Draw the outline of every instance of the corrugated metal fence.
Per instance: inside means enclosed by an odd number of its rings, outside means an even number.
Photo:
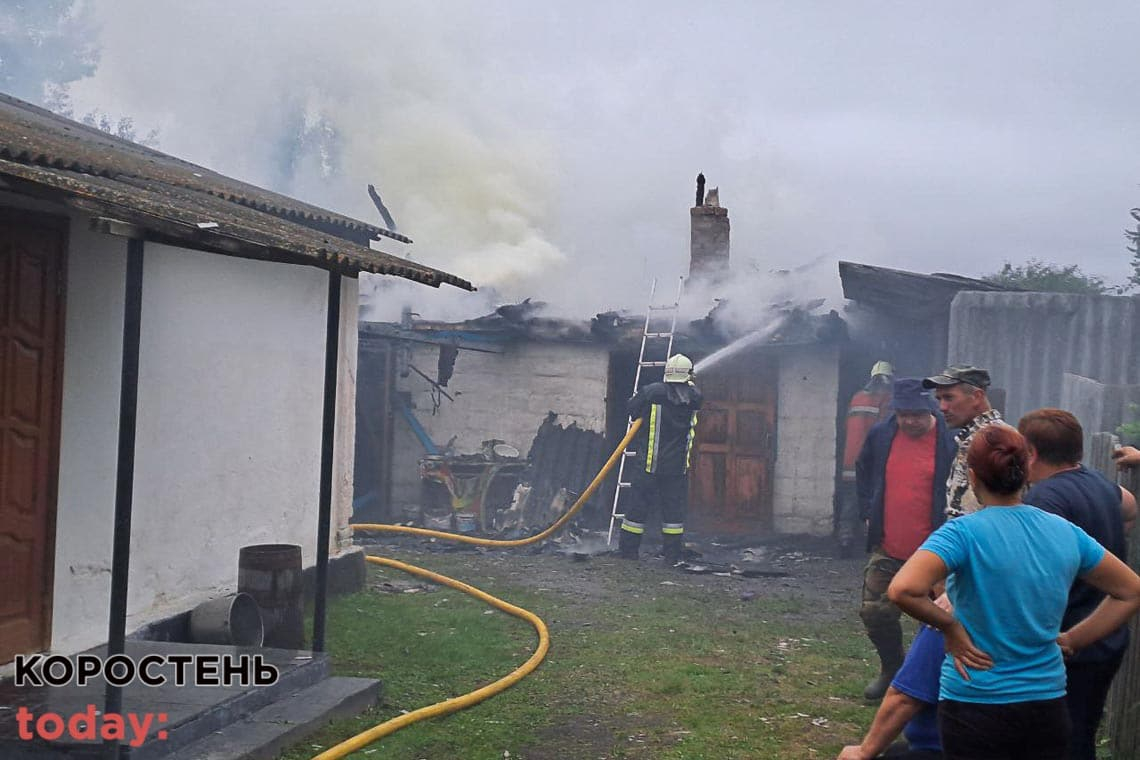
[[[1005,414],[1013,422],[1026,412],[1044,406],[1060,406],[1065,371],[1107,384],[1136,383],[1140,361],[1140,330],[1137,298],[1050,293],[961,292],[951,305],[947,363],[967,363],[989,368],[995,387],[1006,389]]]
[[[1140,619],[1134,618],[1130,624],[1131,641],[1121,666],[1114,680],[1108,702],[1108,732],[1113,758],[1117,760],[1128,760],[1140,757],[1140,643]],[[1111,456],[1116,437],[1108,433],[1098,433],[1090,438],[1090,464],[1111,479],[1117,480],[1117,470]],[[1140,573],[1140,520],[1138,520],[1129,537],[1129,565]],[[1140,470],[1134,468],[1121,473],[1119,480],[1123,486],[1135,493],[1140,485]]]

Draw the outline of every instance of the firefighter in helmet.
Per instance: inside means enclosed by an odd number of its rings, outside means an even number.
[[[628,402],[629,418],[642,420],[642,425],[631,446],[637,454],[630,461],[632,491],[620,530],[619,551],[621,557],[636,560],[650,509],[660,504],[663,536],[663,552],[667,565],[677,564],[682,558],[684,523],[687,501],[690,459],[702,396],[694,381],[692,360],[682,354],[675,354],[665,363],[664,382],[652,383],[639,390]]]
[[[850,402],[846,419],[843,455],[843,465],[839,495],[837,534],[841,556],[850,557],[862,539],[856,540],[856,534],[863,533],[855,487],[855,465],[868,432],[872,426],[890,416],[889,402],[892,396],[893,367],[888,361],[879,360],[872,366],[870,379],[866,385],[854,394]]]

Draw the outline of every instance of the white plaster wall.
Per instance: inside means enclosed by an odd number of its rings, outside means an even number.
[[[832,533],[838,380],[838,348],[812,346],[789,350],[781,355],[778,388],[777,452],[775,472],[773,514],[774,530],[778,533],[828,535]]]
[[[125,278],[126,240],[89,232],[85,224],[72,220],[68,254],[63,379],[52,624],[52,649],[69,651],[105,641],[107,631],[115,492]]]
[[[398,381],[398,389],[410,391],[416,416],[436,444],[443,448],[453,436],[459,452],[476,452],[484,439],[499,439],[516,446],[525,457],[537,431],[549,410],[557,413],[559,422],[565,426],[575,422],[582,428],[604,433],[609,353],[604,347],[587,344],[565,344],[522,342],[506,345],[502,354],[460,351],[447,392],[455,398],[454,404],[446,399],[433,416],[429,384],[413,372]],[[417,461],[426,453],[401,415],[395,415],[392,499],[396,506],[416,503],[421,492]],[[411,363],[430,376],[435,377],[439,349],[429,346],[417,346],[412,352]]]
[[[240,259],[147,243],[145,256],[128,631],[235,588],[239,547],[252,543],[283,542],[302,544],[305,566],[314,564],[318,500],[327,272],[313,268]],[[85,219],[73,223],[69,260],[53,632],[53,650],[74,651],[106,640],[117,438],[126,241],[88,232]],[[343,279],[337,445],[334,461],[334,547],[350,515],[355,361],[356,279]]]

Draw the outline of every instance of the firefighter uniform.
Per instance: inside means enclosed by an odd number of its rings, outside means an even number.
[[[866,386],[855,393],[850,402],[846,419],[837,525],[837,536],[841,551],[845,556],[849,556],[856,542],[856,534],[861,532],[856,486],[855,464],[871,427],[890,416],[891,380],[894,368],[887,362],[879,361],[872,367],[871,379]]]
[[[623,558],[637,559],[646,520],[651,509],[659,505],[661,513],[664,554],[667,563],[673,564],[681,560],[688,487],[688,475],[698,413],[703,398],[691,379],[691,362],[682,356],[688,367],[683,380],[678,372],[670,373],[667,366],[666,381],[645,386],[629,400],[629,414],[632,419],[642,419],[642,425],[631,446],[637,453],[629,463],[631,492],[620,530],[619,551]]]

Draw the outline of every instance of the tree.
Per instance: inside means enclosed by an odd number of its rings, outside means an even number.
[[[0,91],[31,102],[44,103],[50,87],[66,89],[67,85],[94,73],[98,60],[98,50],[91,6],[74,0],[13,0],[0,7]]]
[[[999,271],[982,277],[985,281],[1004,286],[1030,291],[1096,294],[1103,294],[1120,291],[1106,283],[1101,278],[1083,273],[1078,265],[1063,266],[1044,262],[1037,259],[1030,259],[1024,264],[1015,266],[1007,260]]]
[[[99,58],[96,29],[91,4],[80,0],[10,0],[0,6],[0,91],[43,106],[54,112],[116,136],[152,147],[158,144],[158,131],[153,129],[140,138],[131,117],[115,118],[98,109],[81,116],[74,113],[70,92],[71,84],[95,73]]]

